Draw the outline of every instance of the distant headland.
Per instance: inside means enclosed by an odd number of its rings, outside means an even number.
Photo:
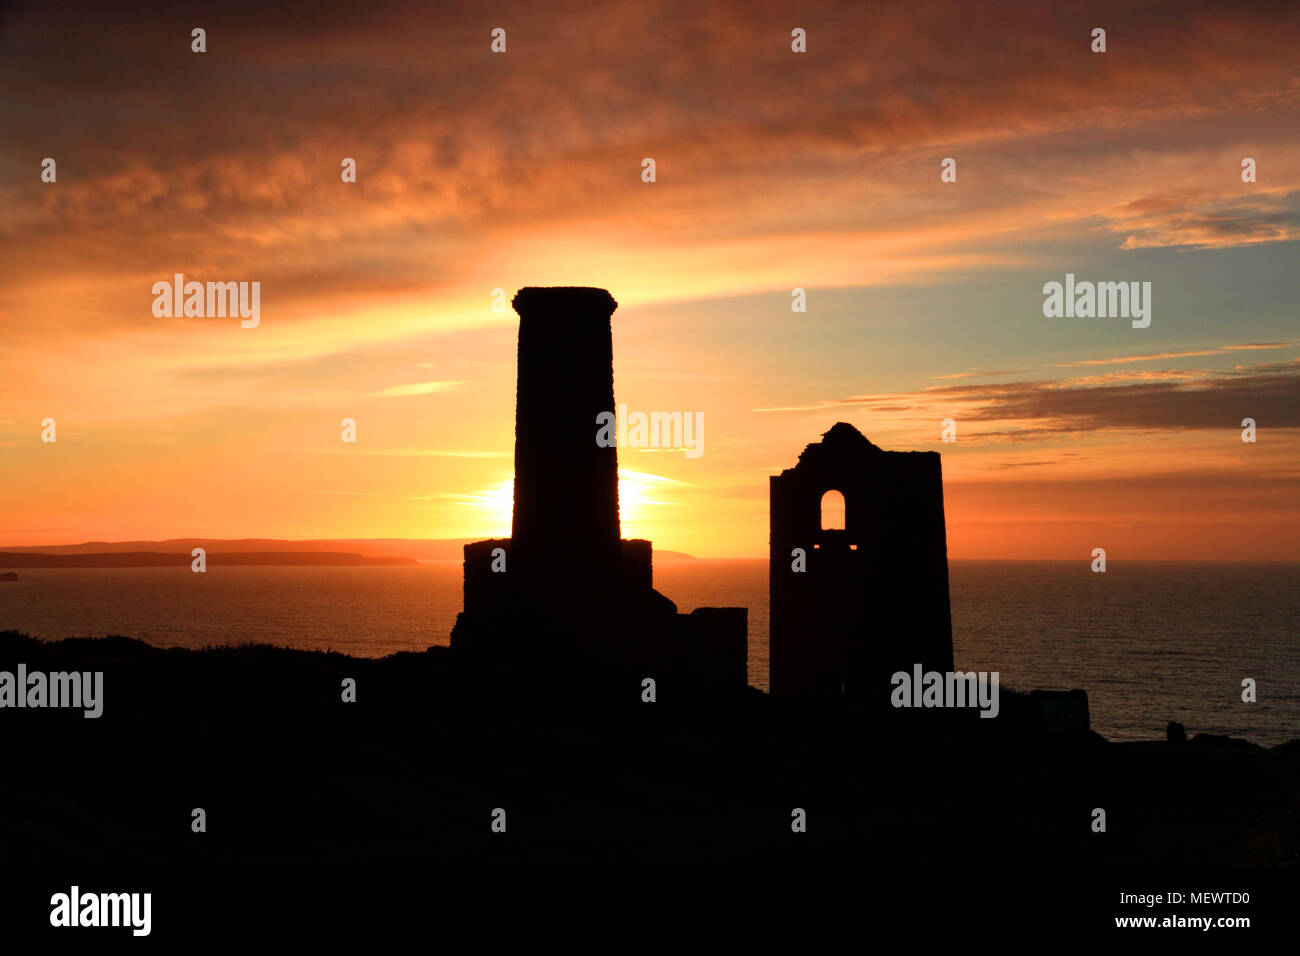
[[[39,552],[0,552],[0,568],[39,568],[50,569],[190,566],[192,560],[190,552],[122,551],[124,552],[55,554]],[[206,558],[213,565],[272,566],[372,566],[417,565],[417,560],[406,557],[370,557],[355,553],[333,552],[279,552],[275,551],[245,552],[212,551]]]
[[[76,544],[7,546],[0,549],[0,568],[142,567],[189,563],[193,548],[202,548],[220,564],[300,566],[342,565],[409,565],[419,563],[462,562],[464,546],[475,539],[469,538],[403,538],[279,539],[255,538],[231,539],[187,537],[161,540],[135,540],[115,542],[92,541]],[[700,560],[687,553],[663,550],[655,552],[659,564]],[[80,557],[86,561],[32,561],[31,557]],[[156,560],[161,555],[175,560]]]

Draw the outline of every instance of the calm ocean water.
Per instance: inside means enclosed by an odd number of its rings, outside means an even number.
[[[1114,740],[1162,738],[1167,720],[1179,720],[1193,732],[1239,735],[1266,745],[1300,737],[1300,565],[1110,563],[1106,574],[1091,574],[1087,562],[953,562],[950,572],[956,662],[959,669],[999,670],[1003,685],[1019,689],[1082,687],[1089,692],[1094,729]],[[46,639],[114,633],[137,637],[158,645],[187,647],[253,641],[372,657],[446,643],[462,598],[459,564],[432,564],[415,567],[218,567],[201,576],[180,568],[21,570],[18,582],[0,584],[0,629],[17,629]],[[701,561],[656,567],[655,585],[685,612],[702,605],[742,605],[750,608],[750,682],[766,690],[768,683],[767,563],[763,561]],[[1241,702],[1241,680],[1249,676],[1258,682],[1258,703]]]

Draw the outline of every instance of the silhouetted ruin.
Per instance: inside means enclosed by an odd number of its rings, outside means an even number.
[[[747,685],[747,611],[743,608],[700,608],[688,615],[678,615],[675,604],[652,588],[652,547],[650,541],[621,539],[618,503],[617,448],[597,445],[597,415],[614,411],[611,317],[617,303],[603,288],[522,288],[511,303],[520,316],[512,537],[471,543],[464,548],[464,606],[450,637],[455,655],[481,670],[534,674],[540,669],[575,679],[615,677],[621,680],[655,679],[660,692],[743,690]]]
[[[770,685],[773,695],[841,695],[864,697],[883,707],[889,701],[891,674],[922,664],[923,670],[951,671],[953,663],[945,525],[940,454],[933,452],[886,452],[874,445],[851,425],[840,422],[803,450],[796,466],[770,478]],[[828,527],[829,495],[843,495],[843,527]]]

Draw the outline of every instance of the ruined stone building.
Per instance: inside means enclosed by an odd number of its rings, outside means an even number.
[[[514,502],[511,537],[471,543],[464,548],[464,607],[451,634],[452,651],[461,659],[484,668],[542,670],[601,682],[655,679],[661,692],[743,690],[747,685],[747,611],[743,608],[700,608],[689,614],[678,614],[675,604],[652,587],[652,547],[650,541],[621,538],[616,448],[597,444],[597,415],[614,411],[611,317],[617,304],[607,291],[593,287],[522,288],[512,302],[520,318],[517,369]]]
[[[847,423],[836,423],[817,443],[807,445],[795,466],[770,479],[770,685],[773,695],[847,695],[887,704],[892,673],[921,664],[925,670],[950,671],[953,665],[942,477],[938,452],[884,452]]]

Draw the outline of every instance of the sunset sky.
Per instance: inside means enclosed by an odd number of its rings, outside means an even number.
[[[612,292],[616,400],[634,410],[703,412],[705,453],[621,449],[624,535],[705,557],[766,557],[769,476],[794,464],[801,449],[842,419],[885,449],[942,451],[950,555],[955,558],[1088,558],[1100,546],[1112,559],[1300,560],[1300,13],[1295,5],[1175,3],[1135,14],[1124,4],[643,3],[312,4],[308,15],[277,13],[267,3],[173,4],[7,4],[0,23],[0,546],[174,537],[483,537],[509,534],[517,315],[492,311],[492,290],[537,285],[596,285]],[[237,318],[155,318],[152,285],[177,273],[197,281],[260,281],[261,325],[243,330]],[[1043,317],[1043,283],[1077,280],[1151,282],[1152,322]],[[1090,52],[1092,28],[1107,29],[1107,53]],[[357,183],[340,182],[342,158],[356,158]],[[190,52],[192,28],[207,30],[207,53]],[[490,51],[492,28],[507,30],[507,53]],[[793,28],[807,30],[807,54],[790,51]],[[956,158],[957,182],[939,181],[943,158]],[[956,419],[958,441],[940,441],[941,419]],[[57,420],[57,443],[41,442],[42,419]],[[807,290],[807,313],[791,312],[793,288]],[[357,443],[339,440],[345,417],[357,420]],[[641,182],[642,158],[656,159],[657,182]],[[1256,159],[1258,182],[1242,182],[1242,158]],[[41,182],[43,158],[57,160],[57,182]],[[1258,442],[1240,440],[1245,417],[1258,422]]]

